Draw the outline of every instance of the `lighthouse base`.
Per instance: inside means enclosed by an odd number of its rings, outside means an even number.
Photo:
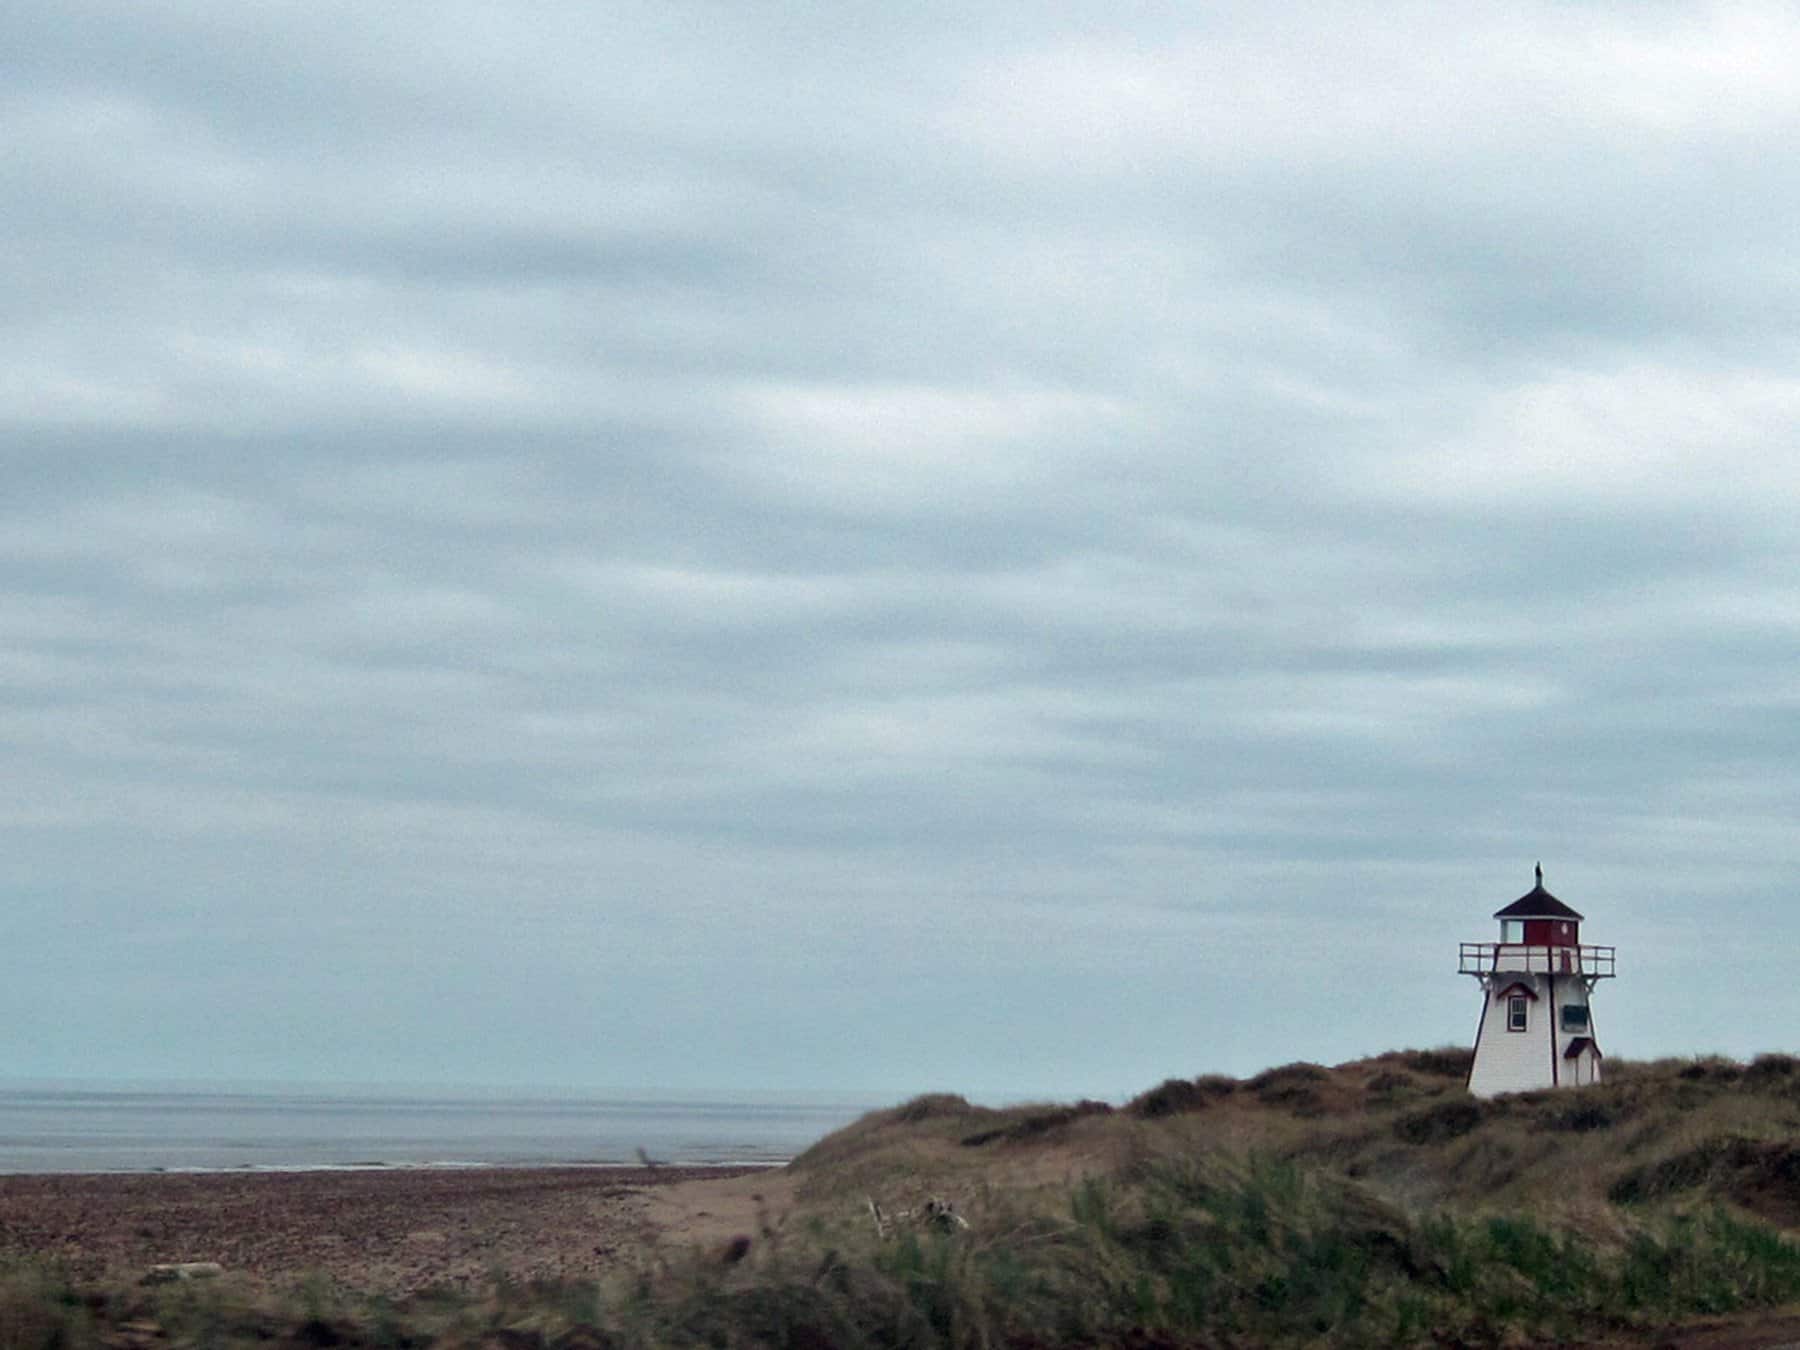
[[[1483,1005],[1467,1087],[1473,1095],[1484,1098],[1506,1093],[1591,1085],[1602,1080],[1603,1058],[1595,1036],[1587,981],[1578,976],[1523,971],[1486,973],[1482,978]]]

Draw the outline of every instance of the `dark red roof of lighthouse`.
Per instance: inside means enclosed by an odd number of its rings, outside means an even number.
[[[1541,865],[1536,868],[1536,884],[1532,891],[1495,913],[1493,917],[1499,919],[1544,918],[1581,920],[1583,916],[1552,895],[1543,886]]]

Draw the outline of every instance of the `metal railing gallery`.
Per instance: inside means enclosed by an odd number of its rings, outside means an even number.
[[[1615,948],[1611,946],[1465,942],[1460,944],[1459,973],[1476,975],[1507,972],[1581,975],[1590,979],[1611,978],[1615,975]]]

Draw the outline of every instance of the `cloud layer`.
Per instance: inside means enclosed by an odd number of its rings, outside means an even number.
[[[1778,6],[1212,7],[1200,18],[1070,4],[1032,18],[962,7],[434,6],[429,16],[350,5],[70,4],[0,14],[8,152],[0,176],[0,903],[13,936],[0,1019],[27,1029],[15,1073],[1122,1094],[1169,1075],[1462,1040],[1475,1009],[1451,962],[1545,861],[1550,883],[1622,957],[1596,1020],[1612,1054],[1767,1049],[1800,1012],[1786,967],[1799,754],[1795,179],[1779,170],[1800,126],[1800,22]],[[1725,962],[1736,993],[1716,998],[1694,962]]]

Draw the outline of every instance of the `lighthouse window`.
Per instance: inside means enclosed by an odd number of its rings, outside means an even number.
[[[1507,944],[1518,944],[1524,942],[1524,920],[1502,920],[1501,942]]]
[[[1589,1026],[1589,1009],[1584,1005],[1569,1004],[1561,1007],[1561,1026],[1563,1031],[1586,1031]]]
[[[1508,1030],[1514,1032],[1524,1032],[1527,1028],[1527,999],[1521,995],[1515,995],[1508,999]]]

